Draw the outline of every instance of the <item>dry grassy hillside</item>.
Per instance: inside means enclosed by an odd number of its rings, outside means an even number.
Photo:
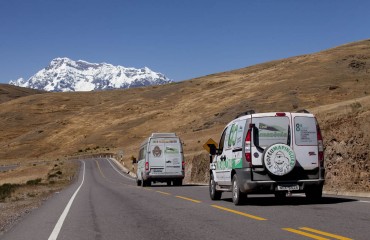
[[[329,169],[335,169],[337,151],[334,142],[350,141],[353,125],[359,131],[370,130],[370,123],[364,119],[369,119],[368,98],[370,91],[370,40],[345,45],[322,52],[279,60],[228,72],[220,73],[168,85],[134,89],[83,93],[48,93],[40,95],[32,95],[0,104],[0,163],[19,161],[41,158],[57,158],[63,156],[105,151],[109,152],[123,150],[125,155],[124,159],[127,164],[131,155],[137,155],[138,145],[153,132],[175,132],[182,138],[189,169],[193,167],[201,174],[204,170],[205,162],[193,161],[193,157],[204,158],[199,154],[203,153],[202,144],[211,137],[218,141],[219,135],[225,124],[238,114],[250,109],[254,109],[259,112],[266,111],[292,111],[304,108],[319,112],[318,107],[348,101],[349,112],[354,111],[356,115],[327,115],[324,108],[320,110],[319,120],[325,127],[325,134],[332,134],[324,140],[333,145],[334,154],[330,153],[328,163],[332,163]],[[366,163],[361,171],[363,179],[369,179],[369,154],[356,158]],[[358,153],[353,153],[353,149],[346,149],[348,155],[358,154],[366,150],[359,146]],[[358,136],[365,145],[369,143],[368,135]],[[364,101],[361,106],[350,107],[360,98]],[[349,131],[335,132],[339,126],[346,126]],[[199,180],[199,176],[194,176],[188,172],[188,180]],[[336,183],[335,173],[331,171],[329,177]],[[349,161],[343,152],[341,162]]]
[[[18,98],[30,95],[43,93],[45,92],[37,90],[25,88],[13,86],[5,84],[0,84],[0,104],[4,102],[12,100]]]

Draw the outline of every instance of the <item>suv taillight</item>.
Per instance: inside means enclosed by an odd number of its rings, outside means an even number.
[[[319,163],[321,167],[324,167],[324,151],[323,140],[322,136],[321,131],[318,125],[317,126],[317,133],[318,149],[318,157]]]
[[[246,160],[249,164],[250,168],[251,166],[251,129],[249,129],[246,136],[245,141],[245,156]]]
[[[149,171],[149,162],[145,162],[145,170],[148,171]]]

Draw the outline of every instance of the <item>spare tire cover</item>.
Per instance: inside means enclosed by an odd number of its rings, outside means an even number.
[[[295,153],[294,152],[291,147],[285,144],[283,144],[277,143],[279,144],[274,144],[266,148],[265,151],[263,158],[264,165],[268,172],[274,175],[278,176],[282,176],[287,174],[292,171],[295,165],[296,161]]]

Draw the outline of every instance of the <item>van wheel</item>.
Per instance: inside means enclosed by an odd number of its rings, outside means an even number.
[[[146,181],[146,186],[151,186],[151,181],[149,180]]]
[[[174,186],[182,186],[182,179],[178,180],[174,180]]]
[[[232,199],[234,204],[236,205],[240,205],[246,202],[247,194],[241,192],[238,183],[238,178],[236,174],[233,176],[232,185]]]
[[[217,191],[216,188],[216,181],[215,183],[214,178],[212,174],[211,174],[210,178],[209,185],[210,198],[213,200],[219,200],[221,199],[222,193],[221,191]]]

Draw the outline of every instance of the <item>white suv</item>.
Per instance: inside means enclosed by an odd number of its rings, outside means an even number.
[[[235,205],[241,204],[246,198],[248,194],[258,193],[263,194],[274,194],[278,198],[282,198],[291,193],[305,193],[307,198],[317,200],[321,198],[325,172],[324,163],[323,140],[316,118],[306,111],[296,113],[286,112],[258,113],[251,111],[242,116],[237,118],[229,123],[222,133],[218,148],[214,145],[210,145],[211,155],[215,155],[210,165],[210,180],[209,184],[210,196],[212,200],[220,200],[223,191],[231,191],[233,201]]]

